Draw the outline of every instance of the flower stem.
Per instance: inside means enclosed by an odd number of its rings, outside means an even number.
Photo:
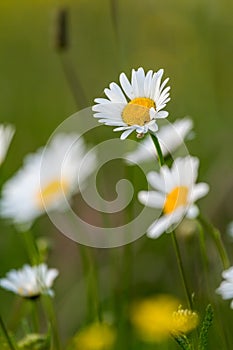
[[[53,40],[54,48],[59,55],[63,71],[65,77],[76,104],[79,109],[89,106],[83,89],[73,65],[68,55],[69,43],[69,20],[70,22],[68,7],[62,7],[58,9],[56,16],[56,20],[54,23],[54,36]]]
[[[229,268],[230,264],[226,249],[225,248],[221,238],[221,235],[218,229],[214,227],[211,223],[207,222],[203,217],[199,215],[198,219],[203,228],[205,228],[209,233],[213,239],[214,242],[218,252],[224,269],[225,269]]]
[[[118,14],[118,0],[110,0],[110,10],[112,22],[114,30],[117,40],[118,42],[119,40],[119,31]]]
[[[81,84],[77,74],[73,66],[73,64],[69,57],[68,57],[66,53],[61,53],[60,56],[61,63],[64,75],[66,79],[68,85],[75,101],[76,106],[80,109],[84,108],[88,106],[88,102]]]
[[[203,283],[209,295],[211,293],[209,285],[209,263],[207,251],[206,246],[205,238],[205,234],[203,228],[203,227],[199,221],[197,220],[196,219],[197,228],[199,232],[199,242],[201,255],[202,259],[203,269],[204,280]]]
[[[84,246],[80,244],[79,247],[83,266],[84,276],[86,283],[87,302],[88,310],[88,315],[92,315],[91,316],[93,319],[90,321],[97,320],[100,322],[102,321],[102,315],[100,302],[99,297],[98,278],[98,274],[97,270],[96,265],[93,260],[93,256],[92,255],[89,247]]]
[[[192,300],[188,286],[185,274],[183,265],[180,251],[175,232],[171,232],[173,242],[176,255],[179,269],[182,280],[186,295],[189,309],[192,309],[193,304]]]
[[[58,329],[57,319],[55,314],[54,307],[53,303],[50,296],[43,296],[43,305],[45,310],[46,310],[50,324],[53,337],[53,347],[51,347],[55,350],[61,350],[61,346],[60,341]]]
[[[178,243],[176,237],[175,232],[171,232],[174,247],[177,259],[177,261],[180,273],[185,291],[189,308],[192,309],[192,299],[189,290],[186,278],[184,271],[181,255]],[[161,168],[163,166],[165,162],[164,159],[160,145],[157,137],[154,133],[150,133],[150,135],[154,144],[156,149],[159,162]]]
[[[31,310],[33,325],[35,333],[39,333],[40,323],[39,319],[39,315],[38,300],[36,299],[31,299],[29,300],[31,304]]]
[[[19,234],[22,234],[29,258],[32,265],[38,265],[40,262],[39,252],[35,241],[31,231],[27,231]]]
[[[163,166],[165,162],[164,159],[160,145],[157,137],[154,133],[150,133],[151,138],[154,144],[156,149],[159,162],[160,166]]]
[[[16,346],[13,343],[9,335],[6,327],[0,315],[0,325],[2,329],[4,335],[8,344],[10,349],[13,350],[17,350]]]

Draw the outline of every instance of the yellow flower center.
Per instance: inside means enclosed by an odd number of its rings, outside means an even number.
[[[150,121],[150,116],[149,112],[151,107],[156,108],[155,102],[152,99],[143,97],[141,98],[136,98],[130,101],[125,107],[122,113],[122,118],[124,122],[130,126],[134,125],[138,125],[142,126],[146,124],[146,123]]]
[[[174,312],[172,316],[171,332],[174,334],[185,333],[187,333],[191,331],[197,327],[199,320],[198,315],[196,312],[186,309],[185,310],[180,307],[179,307],[178,311]]]
[[[68,184],[65,180],[59,181],[61,180],[54,180],[49,183],[43,188],[42,187],[39,193],[37,193],[36,199],[37,203],[41,208],[45,203],[45,205],[49,205],[60,196],[68,190]]]
[[[185,186],[180,186],[176,187],[167,195],[163,210],[165,214],[169,214],[176,210],[179,207],[187,204],[188,192],[188,188]]]

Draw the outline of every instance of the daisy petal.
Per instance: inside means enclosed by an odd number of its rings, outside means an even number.
[[[129,129],[125,131],[121,134],[121,135],[120,139],[123,140],[127,138],[134,130],[135,129]]]
[[[135,73],[136,78],[137,82],[137,86],[138,94],[139,97],[145,95],[144,89],[145,75],[143,68],[140,67]]]
[[[187,218],[192,219],[196,218],[198,216],[199,212],[199,210],[197,206],[195,205],[191,205],[188,209],[186,216]]]
[[[149,70],[146,75],[144,82],[144,88],[145,96],[149,96],[150,93],[151,83],[153,72],[152,70]]]
[[[126,73],[121,73],[120,76],[120,83],[122,87],[122,88],[126,95],[129,99],[133,99],[134,98],[133,89],[128,79],[125,74]]]
[[[209,185],[205,183],[199,183],[195,185],[193,189],[190,197],[190,201],[193,202],[197,201],[197,200],[206,195],[209,191]]]
[[[161,190],[159,191],[164,192],[165,188],[165,184],[164,179],[159,173],[155,172],[149,172],[147,176],[147,179],[150,185],[156,189]]]
[[[163,216],[157,220],[148,228],[147,232],[147,236],[151,238],[155,239],[161,236],[171,225],[171,220],[170,216]]]
[[[154,133],[156,133],[158,130],[158,125],[155,123],[151,125],[150,124],[149,129]]]
[[[160,111],[156,113],[156,118],[159,119],[163,119],[167,117],[169,113],[166,111]]]
[[[113,102],[122,103],[127,103],[127,101],[122,91],[119,86],[115,83],[111,83],[110,86],[110,91],[109,89],[105,89],[105,93]]]
[[[229,281],[233,282],[233,267],[228,268],[230,269],[225,270],[222,272],[222,276],[223,278],[228,280]]]
[[[95,101],[94,102],[98,103],[99,104],[104,104],[107,103],[105,104],[111,103],[111,101],[105,98],[97,98],[93,100]]]
[[[164,195],[158,192],[152,191],[140,191],[138,194],[138,198],[141,203],[147,206],[154,208],[163,208],[165,197]]]

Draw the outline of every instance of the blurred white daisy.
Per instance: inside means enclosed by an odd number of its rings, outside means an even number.
[[[164,157],[170,153],[171,154],[180,146],[181,146],[184,141],[185,137],[189,134],[193,126],[193,121],[189,118],[177,119],[173,124],[164,125],[160,128],[157,134],[157,137],[161,147],[162,152]],[[124,157],[129,165],[131,165],[134,163],[139,163],[154,159],[158,156],[153,142],[151,138],[148,137],[138,143],[136,150],[133,151],[126,154]]]
[[[223,279],[225,279],[226,280],[222,281],[219,287],[218,289],[217,287],[216,293],[220,294],[224,300],[225,300],[233,299],[233,267],[231,267],[228,269],[223,271],[222,274]],[[232,300],[230,306],[233,310],[233,300]]]
[[[0,279],[0,286],[5,289],[14,292],[14,293],[26,298],[35,298],[43,294],[47,294],[53,297],[54,293],[51,288],[53,284],[54,279],[58,276],[59,273],[57,269],[49,269],[45,263],[35,266],[23,265],[22,269],[16,270],[12,270],[7,273],[5,278]]]
[[[32,224],[33,220],[42,214],[46,211],[57,210],[62,211],[68,209],[68,201],[73,194],[79,192],[81,186],[85,186],[86,179],[94,169],[96,158],[93,152],[83,163],[82,161],[87,151],[82,138],[77,133],[65,134],[61,133],[56,135],[48,146],[40,149],[36,153],[28,155],[24,161],[23,167],[18,171],[14,177],[7,181],[2,190],[2,199],[0,203],[0,213],[2,217],[12,219],[14,223],[18,225],[29,226]]]
[[[169,79],[165,79],[161,85],[162,76],[164,71],[161,68],[157,73],[150,70],[145,74],[143,67],[137,70],[132,69],[131,83],[123,72],[120,75],[120,86],[113,82],[104,91],[107,98],[96,98],[95,101],[97,103],[93,108],[95,118],[99,118],[99,122],[111,126],[118,126],[113,131],[123,131],[120,139],[125,139],[135,130],[139,138],[149,131],[156,132],[158,128],[156,120],[161,118],[165,118],[168,116],[168,112],[163,110],[170,99],[169,94],[170,87],[165,87]]]
[[[7,152],[12,139],[15,132],[15,128],[11,125],[5,125],[7,126],[1,125],[0,126],[0,165],[2,164],[6,156],[6,154]]]
[[[150,172],[147,176],[148,181],[152,187],[153,187],[158,191],[140,191],[138,195],[139,201],[149,207],[160,209],[163,211],[163,215],[159,218],[148,228],[147,233],[149,237],[156,238],[175,224],[179,223],[183,217],[195,218],[199,213],[197,206],[194,204],[196,200],[206,195],[209,190],[209,186],[205,183],[196,183],[198,173],[199,159],[190,156],[183,158],[177,158],[174,162],[171,169],[170,169],[165,165],[160,168],[160,173]]]

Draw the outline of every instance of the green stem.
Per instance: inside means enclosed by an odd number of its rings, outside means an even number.
[[[198,227],[199,233],[199,237],[200,249],[202,257],[204,268],[207,273],[208,270],[208,258],[206,250],[205,239],[205,237],[203,227],[197,219],[196,222]]]
[[[80,82],[77,74],[73,66],[72,62],[69,58],[66,53],[62,54],[61,52],[60,57],[60,58],[64,75],[66,79],[68,85],[75,101],[76,106],[80,109],[84,108],[88,106],[88,102],[85,95],[84,91]]]
[[[38,265],[40,262],[39,252],[35,241],[31,231],[25,231],[27,232],[20,233],[23,237],[24,241],[30,261],[31,264],[34,265]]]
[[[150,135],[154,144],[156,149],[159,162],[160,166],[163,166],[165,162],[164,159],[160,145],[157,137],[154,133],[150,133]]]
[[[175,232],[171,232],[172,237],[175,251],[177,259],[179,269],[182,280],[186,295],[189,309],[192,309],[193,304],[192,300],[188,286],[185,274],[183,265],[180,251],[178,243],[176,237]]]
[[[0,325],[2,329],[4,335],[8,344],[10,349],[13,350],[17,350],[16,346],[13,343],[9,335],[6,327],[0,315]]]
[[[88,315],[91,315],[92,321],[97,319],[100,323],[102,320],[102,316],[101,305],[99,296],[98,275],[98,274],[95,262],[93,261],[93,257],[92,255],[89,247],[84,246],[80,244],[79,246],[82,262],[84,274],[84,277],[86,282],[87,304]]]
[[[203,231],[203,227],[197,219],[196,222],[199,232],[199,241],[201,254],[203,266],[204,268],[204,280],[203,284],[204,284],[209,295],[210,295],[211,290],[210,292],[209,279],[209,273],[208,275],[209,269],[209,264],[207,252],[206,247],[204,229]]]
[[[172,232],[171,235],[172,235],[173,243],[177,259],[178,265],[178,266],[182,280],[186,295],[189,308],[192,309],[192,299],[189,290],[185,274],[182,261],[181,255],[178,243],[174,232]],[[150,133],[150,135],[157,151],[158,158],[160,166],[161,167],[163,166],[165,162],[164,159],[160,145],[157,137],[154,133]]]
[[[61,347],[59,335],[57,320],[55,313],[54,306],[50,296],[43,296],[43,305],[48,317],[51,327],[52,336],[53,342],[53,347],[51,347],[55,350],[61,350]]]
[[[118,15],[118,0],[110,0],[110,10],[112,22],[113,26],[117,41],[119,41],[119,32]]]
[[[214,242],[218,252],[224,269],[225,269],[229,268],[230,264],[228,256],[225,248],[221,238],[221,235],[218,229],[214,227],[211,223],[207,222],[203,217],[199,215],[198,219],[203,228],[206,228],[207,231],[211,236]]]
[[[40,324],[39,319],[38,301],[37,299],[33,299],[28,301],[31,303],[31,311],[33,323],[34,331],[37,333],[39,333]]]
[[[128,303],[129,301],[132,286],[133,272],[133,247],[131,243],[129,243],[124,245],[123,251],[122,278],[125,298],[125,302]],[[125,223],[130,222],[133,220],[134,212],[134,201],[132,200],[128,205],[127,210],[125,210],[125,218],[124,216]],[[132,167],[126,166],[125,169],[125,178],[133,183],[134,183],[134,168]],[[131,241],[132,235],[133,237],[133,232],[127,227],[125,234],[127,238]],[[126,196],[129,195],[126,191]]]

